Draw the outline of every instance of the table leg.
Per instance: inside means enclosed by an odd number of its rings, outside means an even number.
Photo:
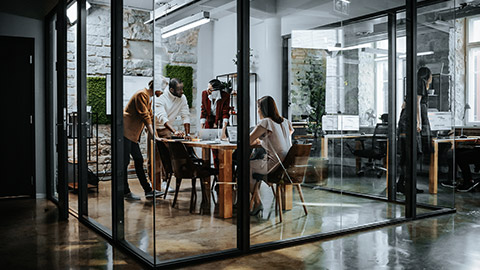
[[[206,213],[210,213],[211,199],[211,194],[210,190],[211,186],[211,176],[201,179],[202,195],[202,200],[201,207],[203,212]],[[205,164],[209,164],[211,163],[210,159],[211,155],[211,153],[210,149],[206,148],[202,148],[202,160],[204,160]]]
[[[283,191],[282,196],[282,209],[285,210],[291,210],[293,205],[293,185],[291,184],[285,184],[281,187]]]
[[[322,137],[321,140],[321,147],[322,145],[321,153],[321,157],[324,158],[328,158],[328,138]]]
[[[232,189],[232,185],[228,184],[224,184],[220,183],[219,188],[218,200],[219,208],[219,217],[224,218],[231,218],[233,215],[233,204]],[[232,160],[232,156],[233,150],[227,149],[219,149],[219,178],[220,182],[233,182]]]
[[[429,174],[429,193],[433,194],[437,194],[438,176],[438,142],[434,141],[433,144],[433,153],[431,153],[430,163]]]

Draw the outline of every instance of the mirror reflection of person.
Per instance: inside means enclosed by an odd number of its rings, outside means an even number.
[[[149,139],[154,138],[159,141],[161,139],[155,135],[152,124],[153,116],[151,107],[153,95],[160,96],[163,92],[153,90],[153,79],[148,83],[148,88],[142,89],[136,92],[130,99],[127,105],[124,109],[123,115],[124,125],[124,160],[125,172],[127,171],[130,160],[130,156],[132,156],[134,161],[135,169],[138,179],[144,191],[147,198],[155,196],[161,196],[162,193],[153,189],[147,179],[144,170],[144,160],[139,145],[142,130],[146,127],[149,135]],[[128,200],[140,200],[140,197],[132,193],[129,187],[127,173],[124,179],[124,198]]]
[[[221,136],[222,139],[225,139],[226,135],[226,128],[228,124],[230,115],[230,94],[224,91],[225,87],[218,79],[213,79],[209,81],[207,90],[202,91],[201,116],[200,120],[201,128],[211,129],[220,128],[222,129]],[[215,167],[218,168],[218,150],[213,150],[212,152],[214,160]]]
[[[282,117],[278,112],[274,99],[270,96],[264,96],[258,100],[257,105],[258,114],[260,118],[260,122],[256,126],[250,134],[250,145],[252,146],[261,145],[266,151],[266,155],[261,159],[255,159],[250,161],[250,191],[252,195],[255,193],[253,210],[249,213],[252,215],[256,215],[264,209],[258,192],[254,193],[255,181],[252,176],[255,173],[266,175],[278,166],[280,165],[279,159],[283,161],[292,145],[291,136],[294,130],[290,121]]]
[[[416,104],[417,108],[416,121],[416,134],[415,134],[417,145],[417,154],[422,154],[430,148],[430,124],[428,118],[428,91],[432,82],[432,74],[429,68],[425,67],[421,67],[417,72],[417,97]],[[400,150],[400,176],[397,185],[397,191],[403,193],[405,190],[405,184],[406,158],[406,142],[407,122],[405,108],[405,101],[402,106],[402,109],[398,125],[399,142]],[[423,145],[421,135],[423,134],[428,137],[425,145]],[[417,188],[416,193],[423,193],[423,190]]]

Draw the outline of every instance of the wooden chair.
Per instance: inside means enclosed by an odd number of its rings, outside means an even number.
[[[176,179],[176,188],[172,207],[174,207],[176,203],[182,179],[191,179],[192,183],[192,187],[190,205],[190,212],[194,212],[197,197],[196,192],[196,179],[198,178],[203,179],[214,175],[214,169],[210,167],[210,164],[199,164],[194,163],[185,146],[185,145],[180,142],[169,142],[168,147],[171,157],[171,161],[172,169]],[[201,181],[202,197],[202,205],[210,200],[208,197],[210,193],[206,191],[209,190],[209,182],[205,182]]]
[[[281,165],[277,166],[273,171],[266,175],[253,173],[253,177],[257,182],[254,189],[254,193],[250,202],[250,207],[253,206],[255,195],[256,197],[262,180],[271,187],[276,203],[275,210],[279,209],[279,218],[282,223],[282,190],[285,184],[292,184],[297,188],[300,199],[304,204],[304,196],[301,188],[301,184],[303,181],[312,144],[294,144],[289,150]],[[305,204],[302,205],[306,216],[308,212]],[[276,187],[274,190],[274,184]]]

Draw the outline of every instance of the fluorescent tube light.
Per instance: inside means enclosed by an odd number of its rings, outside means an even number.
[[[328,47],[327,50],[330,51],[344,51],[356,49],[365,48],[371,47],[371,44],[361,44],[359,45],[347,47],[336,47],[338,46],[332,47]]]
[[[198,1],[199,0],[172,0],[168,2],[156,9],[152,12],[150,12],[150,19],[143,24],[147,24],[153,22],[153,21],[165,16],[174,11],[183,7],[191,4]]]
[[[417,56],[423,56],[435,54],[434,53],[433,51],[425,51],[427,52],[423,52],[417,53]],[[402,59],[406,58],[406,54],[403,54],[398,57]]]
[[[67,16],[71,24],[73,24],[76,22],[78,13],[77,8],[77,2],[75,1],[67,10]],[[86,8],[87,10],[90,9],[91,6],[87,0],[86,4]]]
[[[162,38],[166,38],[174,35],[179,33],[193,28],[207,23],[211,21],[209,12],[204,11],[190,17],[183,19],[172,24],[161,29],[162,34]]]

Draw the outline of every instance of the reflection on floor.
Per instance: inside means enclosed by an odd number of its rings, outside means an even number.
[[[179,195],[177,207],[172,208],[173,193],[169,193],[166,199],[159,199],[155,201],[155,212],[153,212],[153,200],[148,200],[143,197],[141,201],[125,201],[125,238],[134,245],[152,256],[156,255],[159,260],[166,260],[236,248],[236,221],[234,209],[234,218],[228,219],[223,219],[216,217],[215,203],[211,205],[211,214],[200,214],[201,191],[197,183],[197,207],[194,214],[189,213],[191,185],[190,180],[184,180]],[[272,191],[267,185],[262,184],[261,195],[265,210],[259,216],[251,218],[251,243],[256,244],[309,235],[316,233],[324,233],[404,216],[404,208],[402,204],[387,203],[382,201],[351,196],[320,190],[309,187],[302,187],[309,214],[305,215],[297,193],[294,193],[292,210],[284,211],[284,220],[280,224],[275,212]],[[101,181],[98,195],[95,191],[89,193],[89,213],[90,217],[107,226],[111,224],[111,197],[110,189],[111,181]],[[143,195],[143,191],[137,179],[133,178],[129,180],[131,191],[139,195]],[[360,183],[365,184],[366,179],[342,180],[344,189],[353,188]],[[383,183],[383,193],[385,189],[385,180],[375,178],[370,181]],[[70,200],[76,201],[78,195],[71,193]],[[418,208],[417,212],[422,213],[430,210]],[[332,178],[331,183],[338,183],[338,179]],[[155,241],[153,240],[155,230]]]
[[[192,269],[358,269],[480,269],[480,253],[478,246],[480,239],[480,193],[455,193],[457,213],[362,232],[294,247],[194,266]],[[114,248],[102,238],[88,229],[76,219],[72,217],[67,222],[59,222],[55,205],[43,199],[24,199],[20,200],[0,200],[0,238],[3,242],[0,246],[0,260],[4,269],[143,269],[137,263]]]

